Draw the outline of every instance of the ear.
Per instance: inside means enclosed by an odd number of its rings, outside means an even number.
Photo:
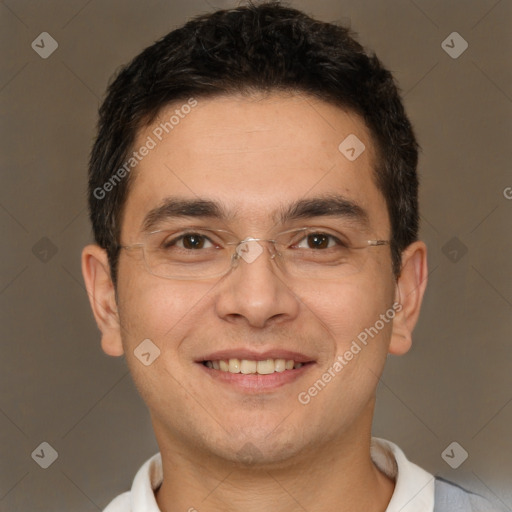
[[[425,244],[420,241],[416,241],[407,247],[402,253],[402,269],[396,285],[395,299],[395,303],[400,304],[402,308],[397,308],[397,313],[393,321],[393,327],[390,345],[389,346],[389,353],[396,355],[403,355],[410,349],[412,342],[412,333],[418,319],[424,294],[426,288],[428,275],[427,258],[427,249]]]
[[[106,251],[97,245],[87,245],[82,252],[82,272],[92,310],[97,324],[102,334],[102,338],[101,342],[103,351],[107,354],[113,356],[119,356],[124,353],[121,340],[121,331],[114,286],[111,277],[107,254]]]

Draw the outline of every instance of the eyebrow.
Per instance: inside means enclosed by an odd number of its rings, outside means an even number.
[[[229,220],[233,215],[228,213],[221,203],[204,199],[194,199],[194,200],[175,197],[171,197],[165,198],[161,205],[150,210],[145,216],[142,223],[142,232],[150,232],[162,222],[174,218],[189,217],[218,219]]]
[[[280,211],[278,214],[277,220],[283,224],[291,220],[306,219],[326,216],[330,217],[345,218],[361,225],[367,227],[369,223],[369,216],[366,210],[353,201],[340,195],[331,195],[298,200]]]
[[[329,195],[298,200],[288,205],[280,207],[274,212],[273,219],[276,223],[284,224],[293,220],[308,219],[319,217],[331,217],[347,219],[361,225],[361,227],[369,227],[369,217],[367,211],[355,202],[340,195]],[[229,212],[225,205],[220,202],[204,199],[188,199],[170,196],[166,198],[160,205],[150,210],[145,216],[142,223],[142,232],[151,232],[162,222],[175,218],[183,218],[188,217],[213,219],[228,222],[236,217],[236,210]]]

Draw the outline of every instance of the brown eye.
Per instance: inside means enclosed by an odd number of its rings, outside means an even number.
[[[309,248],[314,249],[323,249],[329,247],[329,236],[324,234],[317,233],[315,234],[311,234],[307,236],[307,243]]]
[[[197,234],[187,234],[182,237],[182,244],[185,249],[200,249],[204,247],[206,239],[204,236]]]
[[[315,250],[330,249],[334,247],[343,247],[344,245],[338,238],[332,235],[326,233],[318,232],[314,232],[308,234],[301,239],[298,243],[296,247],[302,249],[311,249]]]
[[[197,233],[189,233],[173,238],[167,240],[162,243],[162,249],[170,249],[176,247],[180,249],[191,250],[197,250],[210,247],[213,245],[209,238],[204,235]]]

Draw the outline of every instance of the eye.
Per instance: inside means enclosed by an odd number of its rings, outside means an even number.
[[[165,240],[162,244],[162,248],[167,249],[175,246],[181,249],[190,250],[194,250],[207,248],[214,247],[213,243],[204,235],[197,233],[187,233],[176,237]]]
[[[338,238],[332,235],[325,233],[319,232],[314,233],[309,233],[298,242],[295,246],[302,249],[326,249],[331,248],[337,246],[345,247],[347,244],[342,243]]]

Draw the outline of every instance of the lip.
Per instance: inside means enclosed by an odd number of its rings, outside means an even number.
[[[255,374],[247,374],[226,372],[209,368],[200,362],[197,362],[199,369],[205,372],[205,376],[209,377],[220,384],[245,393],[255,394],[267,392],[271,392],[302,377],[315,364],[312,360],[303,364],[303,366],[297,369],[283,371],[265,375]]]
[[[202,363],[208,361],[228,360],[233,358],[260,361],[268,359],[278,359],[293,360],[297,363],[310,363],[315,362],[314,358],[298,352],[279,349],[271,349],[260,352],[242,348],[237,349],[229,349],[217,351],[196,359],[196,363]]]
[[[216,351],[205,355],[197,359],[196,362],[201,371],[215,382],[241,392],[254,394],[267,392],[271,392],[302,377],[316,362],[314,358],[299,352],[280,349],[270,349],[259,351],[243,348],[235,348]],[[234,373],[226,372],[209,368],[202,363],[206,361],[214,361],[234,359],[244,359],[258,361],[269,359],[277,359],[292,360],[296,363],[304,364],[300,368],[281,372],[275,372],[267,375]]]

